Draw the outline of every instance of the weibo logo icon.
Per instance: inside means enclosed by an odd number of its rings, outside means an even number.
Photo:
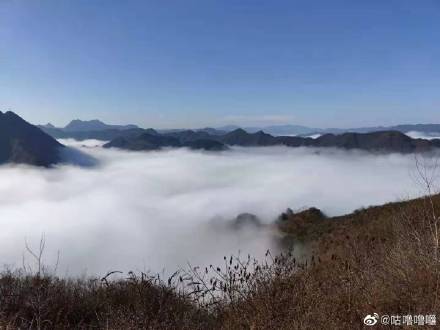
[[[363,320],[364,324],[368,326],[373,326],[378,323],[379,315],[376,313],[372,314],[374,315],[367,315]]]

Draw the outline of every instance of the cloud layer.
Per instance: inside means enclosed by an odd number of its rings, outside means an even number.
[[[430,140],[433,139],[438,139],[440,138],[440,134],[437,132],[429,134],[422,132],[415,131],[411,131],[411,132],[404,133],[412,138],[416,139],[418,138]]]
[[[76,166],[64,165],[52,170],[18,166],[2,166],[0,172],[0,263],[20,266],[26,238],[30,245],[36,247],[41,234],[45,234],[47,245],[45,254],[47,263],[53,264],[60,250],[60,270],[63,274],[102,273],[111,270],[173,271],[189,262],[194,265],[206,265],[220,263],[225,255],[239,251],[261,257],[268,248],[274,249],[273,234],[268,230],[245,230],[235,232],[214,224],[231,219],[244,212],[254,213],[269,224],[288,207],[295,209],[316,206],[329,215],[344,214],[357,208],[414,196],[421,193],[411,177],[415,162],[413,156],[393,155],[369,155],[364,153],[300,148],[238,148],[220,153],[207,153],[190,151],[183,149],[144,153],[101,149],[96,140],[74,145],[99,160],[98,167],[84,168]]]

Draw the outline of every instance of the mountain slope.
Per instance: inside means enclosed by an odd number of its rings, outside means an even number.
[[[14,113],[9,111],[5,113],[0,112],[0,164],[9,162],[16,163],[21,163],[40,166],[49,166],[60,161],[59,150],[64,146],[45,133],[37,127],[30,124]]]

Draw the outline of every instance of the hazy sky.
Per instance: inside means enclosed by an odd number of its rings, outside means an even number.
[[[290,123],[322,127],[334,126],[340,127],[419,122],[440,122],[440,0],[376,0],[360,1],[346,0],[262,1],[254,0],[228,1],[192,0],[178,1],[118,0],[0,0],[0,109],[12,109],[34,123],[52,122],[60,126],[74,118],[89,119],[98,118],[111,123],[134,123],[150,127],[194,127],[208,125],[238,124],[251,125]]]

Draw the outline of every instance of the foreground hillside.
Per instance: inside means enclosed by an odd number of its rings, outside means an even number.
[[[179,272],[169,279],[162,280],[142,274],[124,274],[125,279],[111,281],[113,274],[101,279],[63,280],[43,272],[3,272],[0,278],[0,326],[30,328],[176,329],[362,329],[362,320],[367,314],[392,315],[440,315],[440,265],[439,232],[440,196],[420,199],[364,209],[345,216],[327,219],[317,208],[298,213],[288,211],[281,215],[276,225],[285,233],[285,240],[300,241],[311,249],[306,260],[297,260],[293,251],[282,256],[272,256],[268,253],[268,263],[258,264],[247,258],[240,260],[225,257],[224,265],[214,265],[208,269],[198,269]]]

